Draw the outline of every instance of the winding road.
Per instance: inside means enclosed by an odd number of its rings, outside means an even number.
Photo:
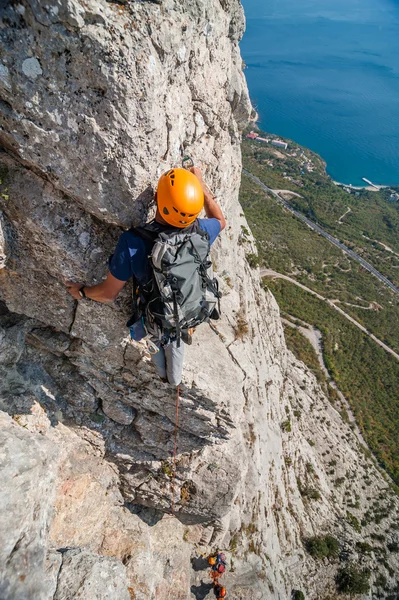
[[[331,300],[324,297],[292,278],[269,269],[261,268],[260,273],[261,277],[281,278],[292,283],[326,303],[333,308],[353,324],[374,341],[387,352],[394,356],[399,362],[399,354],[398,354],[375,336],[356,320],[346,313]]]
[[[273,190],[264,184],[261,180],[245,169],[242,169],[243,173],[267,192],[275,196],[282,205],[310,228],[318,233],[355,260],[378,279],[381,282],[399,295],[399,290],[388,278],[383,275],[369,263],[356,253],[354,252],[337,239],[325,231],[318,225],[299,212],[292,208],[289,203],[280,196],[278,192]]]

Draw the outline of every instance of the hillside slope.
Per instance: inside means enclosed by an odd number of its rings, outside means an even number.
[[[0,354],[2,489],[0,596],[6,600],[65,598],[159,600],[213,597],[203,555],[220,547],[228,551],[229,570],[225,577],[230,599],[288,599],[295,588],[318,600],[334,595],[338,558],[318,560],[304,550],[304,538],[328,532],[340,539],[341,561],[371,568],[374,582],[382,570],[386,588],[394,588],[398,556],[387,549],[397,533],[389,528],[398,516],[398,501],[379,472],[361,451],[356,437],[329,403],[313,375],[286,348],[278,308],[271,294],[261,290],[259,272],[250,268],[245,253],[255,251],[252,239],[242,242],[242,229],[247,225],[237,201],[241,170],[240,133],[252,113],[237,45],[245,24],[239,0],[212,0],[115,3],[102,0],[21,0],[2,5],[1,120],[1,307]],[[159,175],[171,165],[179,165],[185,152],[192,155],[228,216],[228,227],[214,247],[213,260],[224,294],[219,337],[204,325],[196,332],[193,345],[187,348],[179,428],[177,473],[172,502],[171,467],[175,412],[175,391],[157,380],[144,348],[127,340],[125,323],[129,313],[129,289],[115,306],[73,301],[64,288],[65,278],[91,283],[102,280],[119,232],[150,215],[153,190]],[[373,504],[387,507],[379,521],[365,515]]]

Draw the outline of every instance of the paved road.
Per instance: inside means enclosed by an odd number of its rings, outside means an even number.
[[[291,190],[280,189],[276,189],[272,191],[277,193],[286,193],[297,197],[304,198],[301,195]]]
[[[324,297],[292,278],[269,269],[261,268],[260,273],[261,277],[267,277],[280,278],[288,281],[294,284],[323,301],[333,308],[358,328],[386,351],[399,360],[399,354],[398,354],[375,336],[356,320],[346,313],[332,301]]]
[[[281,197],[278,193],[267,186],[258,178],[243,168],[244,175],[246,175],[267,192],[275,196],[282,205],[310,228],[318,233],[355,260],[384,284],[394,291],[395,293],[399,295],[399,289],[386,277],[377,270],[369,263],[356,253],[351,250],[336,238],[332,236],[315,223],[307,218],[301,213],[292,208],[288,202]]]

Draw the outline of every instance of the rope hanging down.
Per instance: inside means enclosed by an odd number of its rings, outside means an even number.
[[[224,575],[226,568],[226,557],[224,553],[218,551],[208,556],[208,562],[211,568],[209,574],[213,582],[214,593],[217,599],[218,600],[222,600],[227,597],[227,591],[225,587],[220,584],[219,580]],[[173,458],[171,484],[171,494],[172,498],[171,503],[171,510],[172,516],[175,516],[175,484],[176,474],[177,452],[177,441],[179,422],[179,411],[180,389],[179,384],[176,389],[175,417],[174,440]]]
[[[177,439],[179,419],[179,408],[180,388],[179,384],[176,389],[175,419],[174,440],[173,462],[172,471],[171,485],[172,505],[172,515],[175,515],[175,497],[174,493],[176,473],[177,448]]]

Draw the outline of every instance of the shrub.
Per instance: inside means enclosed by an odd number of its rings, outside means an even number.
[[[361,532],[361,525],[357,517],[348,511],[347,510],[346,518],[347,522],[359,533]]]
[[[232,537],[230,541],[229,550],[231,553],[235,553],[236,550],[238,546],[239,538],[239,534],[237,531]]]
[[[236,339],[243,339],[245,335],[247,335],[249,330],[248,323],[245,318],[244,314],[242,310],[240,310],[240,311],[237,315],[237,320],[234,329]]]
[[[366,554],[370,553],[373,549],[373,547],[369,544],[366,542],[357,542],[356,545],[357,550],[362,553],[365,554]]]
[[[166,461],[163,461],[161,465],[161,472],[169,477],[172,477],[173,475],[173,469],[171,465]]]
[[[248,253],[246,256],[247,261],[249,265],[252,269],[254,269],[258,267],[260,263],[260,260],[258,255],[253,253]]]
[[[362,571],[358,569],[353,565],[348,565],[338,571],[336,578],[336,583],[338,591],[345,593],[355,594],[366,593],[369,591],[369,573],[366,571]]]
[[[291,432],[291,423],[289,419],[287,419],[281,423],[281,427],[282,431],[289,432]]]
[[[398,543],[394,541],[387,544],[387,547],[390,552],[394,553],[398,553],[399,551],[399,545]]]
[[[384,543],[386,538],[385,537],[383,534],[379,534],[372,532],[370,535],[371,538],[382,543]]]
[[[305,596],[303,592],[299,590],[293,590],[292,593],[292,600],[305,600]]]
[[[335,557],[339,555],[339,542],[335,537],[328,535],[324,536],[318,536],[305,539],[305,546],[310,555],[315,558],[326,558]]]
[[[382,587],[382,588],[386,589],[387,585],[387,578],[381,573],[379,573],[375,581],[375,585],[378,587]]]
[[[321,498],[320,492],[317,489],[310,487],[307,486],[303,488],[301,486],[299,489],[301,496],[312,500],[320,500]]]

